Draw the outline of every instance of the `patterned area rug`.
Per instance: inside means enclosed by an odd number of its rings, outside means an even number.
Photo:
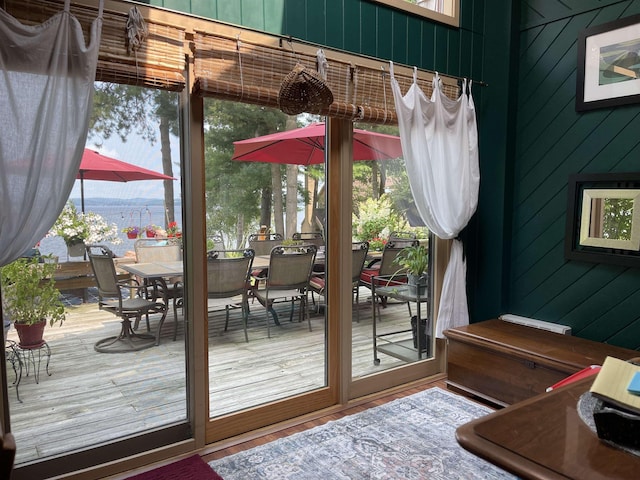
[[[216,472],[203,461],[199,455],[192,456],[172,463],[128,478],[127,480],[223,480]]]
[[[517,478],[460,448],[455,438],[455,429],[462,424],[491,412],[489,408],[442,389],[436,387],[421,392],[264,445],[208,463],[226,480],[283,479],[296,480],[343,480],[384,479],[391,480],[512,479]]]

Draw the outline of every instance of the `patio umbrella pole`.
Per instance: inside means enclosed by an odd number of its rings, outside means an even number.
[[[81,211],[83,215],[85,212],[84,190],[84,171],[80,169],[80,174],[81,194]]]

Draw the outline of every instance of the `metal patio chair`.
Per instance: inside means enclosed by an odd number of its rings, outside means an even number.
[[[360,285],[364,286],[370,290],[373,290],[372,286],[375,281],[377,286],[401,285],[406,283],[406,276],[402,267],[395,263],[395,259],[406,246],[417,246],[419,244],[418,240],[414,240],[408,245],[402,240],[399,247],[395,241],[388,241],[383,250],[382,257],[374,263],[369,265],[363,269],[360,278]],[[382,306],[386,306],[386,297],[381,297]]]
[[[284,239],[282,235],[278,233],[266,233],[264,234],[251,234],[248,239],[249,247],[254,250],[256,256],[270,255],[271,251],[276,245],[280,245]]]
[[[207,253],[207,276],[208,312],[210,313],[220,308],[224,308],[226,317],[224,331],[228,329],[230,308],[242,308],[242,312],[245,341],[248,342],[247,324],[249,312],[248,298],[249,280],[252,264],[256,253],[251,249],[243,250],[212,250]]]
[[[359,294],[360,278],[368,252],[369,246],[369,242],[356,242],[352,243],[352,273],[351,277],[352,283],[352,291],[354,303],[356,311],[356,318],[359,323]],[[326,285],[324,273],[314,273],[311,278],[309,284],[313,300],[313,294],[315,293],[321,296],[325,296]],[[317,305],[317,311],[319,311],[319,302]]]
[[[86,250],[95,278],[99,294],[98,304],[100,309],[108,311],[121,319],[121,332],[117,335],[100,340],[94,344],[95,351],[107,353],[116,353],[141,350],[153,346],[155,342],[155,336],[148,334],[138,334],[134,332],[131,323],[133,317],[138,323],[143,315],[156,314],[163,314],[157,329],[161,328],[167,313],[167,306],[162,302],[158,302],[139,296],[138,292],[145,287],[133,279],[126,281],[118,281],[113,259],[114,255],[108,247],[101,245],[87,245]]]
[[[401,247],[414,245],[414,241],[417,239],[417,235],[413,232],[394,231],[389,234],[388,241],[393,242],[396,247]]]
[[[273,314],[274,322],[279,325],[276,312],[273,308],[274,303],[291,301],[291,307],[290,320],[292,320],[294,304],[297,299],[300,303],[300,321],[302,321],[302,314],[306,315],[310,332],[311,328],[310,316],[308,309],[308,301],[309,283],[317,250],[315,245],[306,244],[289,247],[277,246],[272,249],[267,273],[263,280],[264,286],[253,290],[253,295],[265,308],[268,338],[270,338],[270,328],[269,313]]]
[[[295,232],[292,236],[292,240],[296,241],[300,241],[304,243],[316,245],[319,248],[325,245],[325,241],[321,232]]]

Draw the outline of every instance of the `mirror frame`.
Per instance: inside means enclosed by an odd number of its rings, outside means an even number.
[[[640,172],[624,173],[578,174],[570,175],[568,185],[568,203],[566,221],[565,244],[565,259],[620,265],[628,267],[640,267],[640,249],[636,248],[637,238],[640,231],[640,203],[637,209],[635,204],[640,202]],[[632,240],[605,240],[588,237],[588,225],[583,225],[584,221],[588,222],[590,217],[590,207],[584,204],[585,195],[589,198],[601,198],[610,197],[613,190],[638,190],[638,195],[625,193],[622,198],[634,198],[634,210],[632,222]],[[602,192],[589,196],[584,190],[598,190]]]

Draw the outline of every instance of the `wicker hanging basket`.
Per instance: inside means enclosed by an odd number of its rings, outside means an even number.
[[[293,70],[285,77],[281,85],[278,98],[278,106],[285,114],[294,115],[304,112],[316,113],[323,109],[328,107],[333,101],[333,95],[330,89],[320,75],[315,71],[298,63]]]

